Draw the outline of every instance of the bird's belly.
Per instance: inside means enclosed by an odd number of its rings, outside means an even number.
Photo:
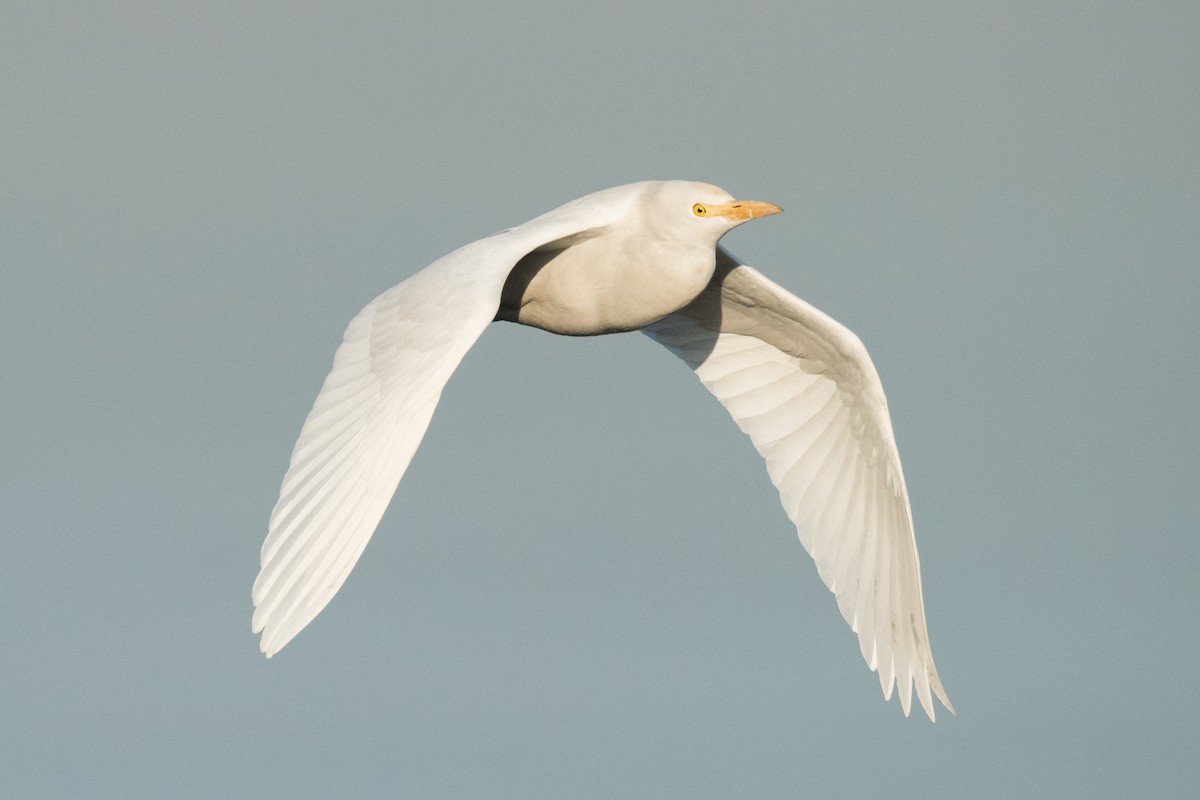
[[[715,264],[713,250],[686,258],[662,258],[647,254],[597,253],[585,243],[561,251],[529,254],[518,263],[506,282],[497,319],[513,321],[559,334],[585,336],[638,330],[683,307],[699,294],[711,278]]]

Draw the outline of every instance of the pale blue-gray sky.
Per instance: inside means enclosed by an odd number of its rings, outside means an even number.
[[[1198,525],[1200,224],[1200,10],[1195,3],[724,3],[337,3],[333,4],[7,3],[0,12],[0,365],[4,378],[0,471],[0,793],[7,797],[1105,797],[1183,796],[1200,784]],[[294,440],[347,320],[371,297],[452,248],[598,188],[658,176],[704,180],[788,211],[728,236],[732,251],[856,330],[872,351],[888,392],[915,511],[934,654],[959,717],[905,719],[880,691],[785,517],[753,449],[680,363],[639,334],[570,341],[511,326],[492,326],[451,381],[424,445],[359,567],[326,612],[274,660],[263,660],[249,631],[249,591],[266,522]]]

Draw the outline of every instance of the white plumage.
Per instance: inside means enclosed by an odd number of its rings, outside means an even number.
[[[494,318],[568,334],[589,335],[640,329],[684,360],[755,444],[808,553],[860,641],[863,657],[879,675],[885,698],[898,686],[904,714],[908,715],[913,687],[929,717],[934,718],[933,693],[953,711],[939,681],[928,641],[911,511],[882,386],[865,348],[852,332],[731,257],[716,244],[725,232],[748,219],[780,212],[773,204],[739,201],[710,185],[674,181],[638,183],[598,192],[448,254],[372,301],[352,321],[294,449],[261,553],[261,570],[255,582],[253,627],[264,653],[271,657],[311,621],[339,590],[366,545],[422,439],[443,388],[465,353]]]

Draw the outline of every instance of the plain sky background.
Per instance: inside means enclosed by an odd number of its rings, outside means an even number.
[[[1187,2],[844,3],[608,2],[5,3],[0,10],[0,794],[7,798],[409,797],[414,798],[1183,797],[1200,785],[1200,488],[1200,323],[1200,5]],[[787,210],[726,237],[733,252],[858,332],[884,378],[912,498],[935,658],[959,716],[905,718],[881,691],[786,518],[755,451],[682,363],[639,333],[575,341],[509,325],[492,325],[450,382],[425,442],[363,559],[335,601],[274,660],[263,659],[248,628],[259,549],[292,445],[349,318],[376,294],[453,248],[593,190],[646,178],[700,179]]]

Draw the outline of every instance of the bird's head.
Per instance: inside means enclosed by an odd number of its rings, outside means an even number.
[[[737,200],[727,192],[711,184],[681,181],[664,181],[651,186],[649,200],[656,213],[657,222],[681,238],[704,241],[713,245],[729,230],[752,219],[781,213],[782,209],[775,204],[759,201]]]

